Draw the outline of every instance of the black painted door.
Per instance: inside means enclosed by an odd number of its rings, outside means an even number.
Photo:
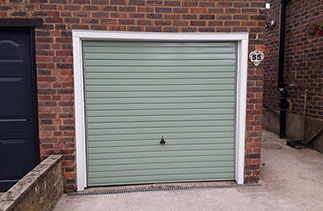
[[[35,109],[35,89],[33,61],[32,38],[32,29],[26,28],[11,29],[9,28],[0,28],[0,191],[6,191],[35,166],[38,160],[38,154],[36,144],[36,134],[37,130],[35,126],[36,122]]]

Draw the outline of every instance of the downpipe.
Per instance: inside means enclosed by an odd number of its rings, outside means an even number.
[[[305,144],[306,140],[305,141],[306,129],[306,117],[307,103],[307,99],[308,91],[310,90],[306,89],[305,88],[304,95],[304,107],[303,111],[302,124],[302,143]]]
[[[286,115],[289,105],[287,101],[287,92],[285,88],[284,79],[284,59],[285,39],[285,27],[286,7],[286,0],[281,0],[280,9],[280,37],[279,52],[279,56],[278,77],[278,89],[280,93],[280,138],[286,138]]]
[[[280,103],[280,138],[282,138],[282,139],[287,137],[286,132],[286,122],[287,110],[289,106],[289,103],[287,101],[287,93],[285,89],[286,88],[279,88],[280,94],[281,94]]]

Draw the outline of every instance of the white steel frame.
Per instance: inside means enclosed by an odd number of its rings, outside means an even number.
[[[105,40],[128,41],[237,41],[238,45],[237,60],[237,73],[236,126],[236,143],[235,166],[235,179],[237,184],[244,184],[244,166],[245,144],[246,101],[247,83],[248,44],[248,33],[169,33],[139,32],[95,31],[73,30],[73,51],[74,73],[75,110],[76,145],[77,186],[77,190],[82,191],[87,187],[86,154],[85,118],[84,103],[83,65],[82,46],[82,40]]]

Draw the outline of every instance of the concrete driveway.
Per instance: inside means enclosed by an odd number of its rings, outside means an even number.
[[[202,210],[200,211],[215,210],[249,210],[266,210],[275,211],[279,210],[288,211],[299,211],[308,210],[319,211],[323,210],[323,154],[310,149],[295,150],[285,145],[285,141],[280,139],[274,134],[264,131],[262,153],[261,186],[249,187],[223,188],[209,189],[199,189],[172,191],[127,193],[121,194],[86,196],[70,196],[64,195],[57,204],[54,211],[129,211],[133,210],[140,211],[170,210],[175,211]]]

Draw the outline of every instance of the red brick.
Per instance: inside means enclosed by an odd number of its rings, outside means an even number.
[[[92,15],[93,18],[108,18],[109,16],[109,14],[104,12],[93,12]]]
[[[154,8],[150,7],[137,7],[137,12],[153,12],[154,10]]]
[[[119,24],[123,24],[127,25],[131,24],[129,25],[134,24],[134,20],[120,19],[119,22]]]
[[[156,9],[155,7],[155,12],[158,13],[168,13],[172,12],[172,9],[171,8],[157,7]]]
[[[198,28],[198,31],[201,32],[213,32],[216,30],[212,27],[213,28],[209,27],[201,27],[203,28]]]
[[[161,32],[162,31],[161,27],[152,27],[148,26],[150,27],[145,27],[146,31],[151,32]]]
[[[207,9],[205,8],[190,8],[190,12],[193,13],[207,13]]]
[[[231,28],[229,27],[217,27],[216,30],[218,32],[231,32]]]
[[[233,3],[231,2],[217,2],[217,7],[221,7],[219,8],[224,7],[232,7],[233,5]]]
[[[186,14],[182,16],[184,20],[185,19],[197,19],[198,16],[197,15],[193,15],[189,14],[190,15]]]
[[[184,1],[183,4],[184,7],[187,7],[198,6],[198,2],[196,1]]]
[[[181,4],[181,2],[179,1],[165,1],[164,4],[166,6],[180,6]]]
[[[144,18],[145,16],[145,14],[141,13],[130,13],[129,16],[129,18]]]
[[[176,20],[180,19],[181,16],[176,14],[165,14],[164,17],[164,19],[171,19]]]
[[[188,21],[174,21],[173,24],[175,26],[188,26]]]
[[[215,19],[215,15],[200,15],[200,19],[203,20],[211,20]]]
[[[249,18],[249,16],[247,15],[233,15],[233,19],[236,20],[248,20]]]
[[[208,24],[208,26],[223,26],[223,21],[209,21]]]
[[[106,5],[110,2],[107,0],[92,0],[92,4]]]
[[[110,0],[110,4],[113,5],[126,5],[126,0]]]
[[[224,24],[226,26],[240,26],[240,22],[238,21],[225,21]]]
[[[217,15],[216,18],[216,20],[231,20],[232,19],[232,15]]]
[[[149,19],[162,19],[163,15],[162,17],[162,14],[146,14],[146,18]]]
[[[223,14],[224,13],[224,9],[220,8],[208,8],[208,13],[215,14]]]
[[[249,7],[249,3],[247,2],[234,2],[234,6],[233,4],[234,7],[244,8]]]
[[[265,3],[261,2],[251,2],[250,7],[257,7],[264,8],[265,7]]]
[[[106,6],[102,9],[105,11],[117,11],[117,7],[115,6]]]
[[[144,6],[145,4],[145,0],[129,0],[129,5],[133,5]]]
[[[166,26],[167,25],[171,25],[171,21],[155,21],[155,25],[161,25]]]
[[[228,14],[230,14],[241,13],[241,9],[233,8],[227,8],[226,10],[225,8],[225,13]]]
[[[119,11],[122,12],[135,12],[136,11],[136,7],[119,7]]]
[[[197,28],[191,27],[184,27],[186,28],[182,28],[182,32],[196,32],[197,30]]]
[[[199,6],[202,7],[215,7],[215,2],[199,2]]]
[[[148,20],[138,20],[137,23],[139,25],[152,25],[152,21]]]
[[[178,28],[176,27],[164,27],[163,30],[165,32],[178,32]]]
[[[193,26],[205,26],[206,24],[206,22],[204,21],[190,21],[190,25]]]
[[[99,7],[97,6],[93,6],[85,5],[84,7],[83,5],[83,10],[90,11],[97,11]]]
[[[173,13],[187,13],[188,11],[188,9],[186,8],[174,8],[173,11]]]

